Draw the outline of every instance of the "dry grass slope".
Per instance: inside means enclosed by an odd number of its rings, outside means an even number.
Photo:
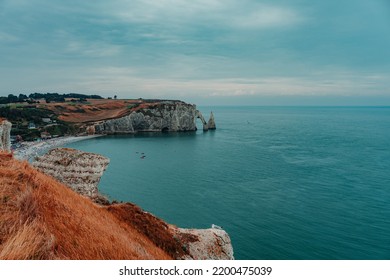
[[[73,123],[80,123],[91,122],[122,117],[126,115],[131,111],[128,106],[137,102],[138,101],[114,100],[100,100],[88,99],[88,104],[59,103],[40,104],[39,107],[51,110],[55,114],[63,121]]]
[[[144,234],[128,222],[120,220],[105,208],[96,205],[86,198],[79,195],[53,179],[35,170],[26,162],[16,161],[10,154],[0,153],[0,259],[168,259],[172,258]]]
[[[140,232],[148,237],[155,244],[166,252],[175,259],[181,259],[189,253],[186,247],[186,243],[198,241],[198,239],[195,235],[182,233],[178,234],[173,230],[174,226],[170,225],[149,213],[145,212],[139,207],[131,203],[127,203],[123,204],[120,204],[108,206],[106,209],[117,217],[118,220],[132,226]]]

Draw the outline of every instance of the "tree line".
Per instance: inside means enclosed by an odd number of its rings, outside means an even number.
[[[53,102],[65,102],[65,98],[76,98],[81,101],[85,101],[87,99],[103,99],[103,97],[96,95],[88,95],[76,93],[61,94],[57,93],[32,93],[28,95],[23,94],[19,94],[19,96],[11,94],[5,97],[0,96],[0,104],[19,103],[26,102],[31,104],[36,103],[43,99],[48,103]]]

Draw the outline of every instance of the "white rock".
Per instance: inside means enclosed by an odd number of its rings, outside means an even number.
[[[10,152],[11,145],[10,136],[10,135],[12,124],[6,120],[0,120],[0,150]]]
[[[195,121],[197,116],[196,106],[177,101],[173,101],[171,102],[160,103],[146,108],[142,108],[129,114],[127,116],[115,119],[105,121],[95,124],[96,133],[107,134],[133,133],[139,131],[155,132],[168,131],[196,131],[196,125]]]
[[[194,236],[199,240],[195,241],[189,241],[185,244],[188,254],[184,256],[184,259],[205,260],[232,260],[234,259],[232,243],[230,238],[226,231],[213,227],[215,228],[203,229],[189,229],[177,228],[176,232],[179,237],[182,234],[189,234]]]
[[[102,175],[109,163],[109,159],[100,155],[67,148],[57,148],[51,150],[46,154],[36,159],[32,164],[36,168],[46,174],[55,178],[60,182],[65,184],[77,192],[81,194],[92,198],[98,196],[98,184]]]

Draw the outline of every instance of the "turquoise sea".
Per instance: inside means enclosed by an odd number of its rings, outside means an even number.
[[[214,224],[221,226],[230,234],[237,259],[390,259],[390,107],[199,107],[207,120],[210,110],[215,114],[217,131],[202,132],[200,120],[197,132],[149,134],[141,134],[126,136],[110,136],[69,144],[68,147],[99,153],[111,158],[111,162],[100,183],[100,191],[115,200],[133,202],[166,221],[181,227],[207,228]]]

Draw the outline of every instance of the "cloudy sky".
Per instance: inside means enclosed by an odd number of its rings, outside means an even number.
[[[117,95],[121,98],[172,98],[200,104],[299,105],[390,105],[390,0],[330,0],[324,1],[300,0],[109,0],[80,1],[73,0],[0,0],[0,95],[39,92],[75,92],[108,96]]]

